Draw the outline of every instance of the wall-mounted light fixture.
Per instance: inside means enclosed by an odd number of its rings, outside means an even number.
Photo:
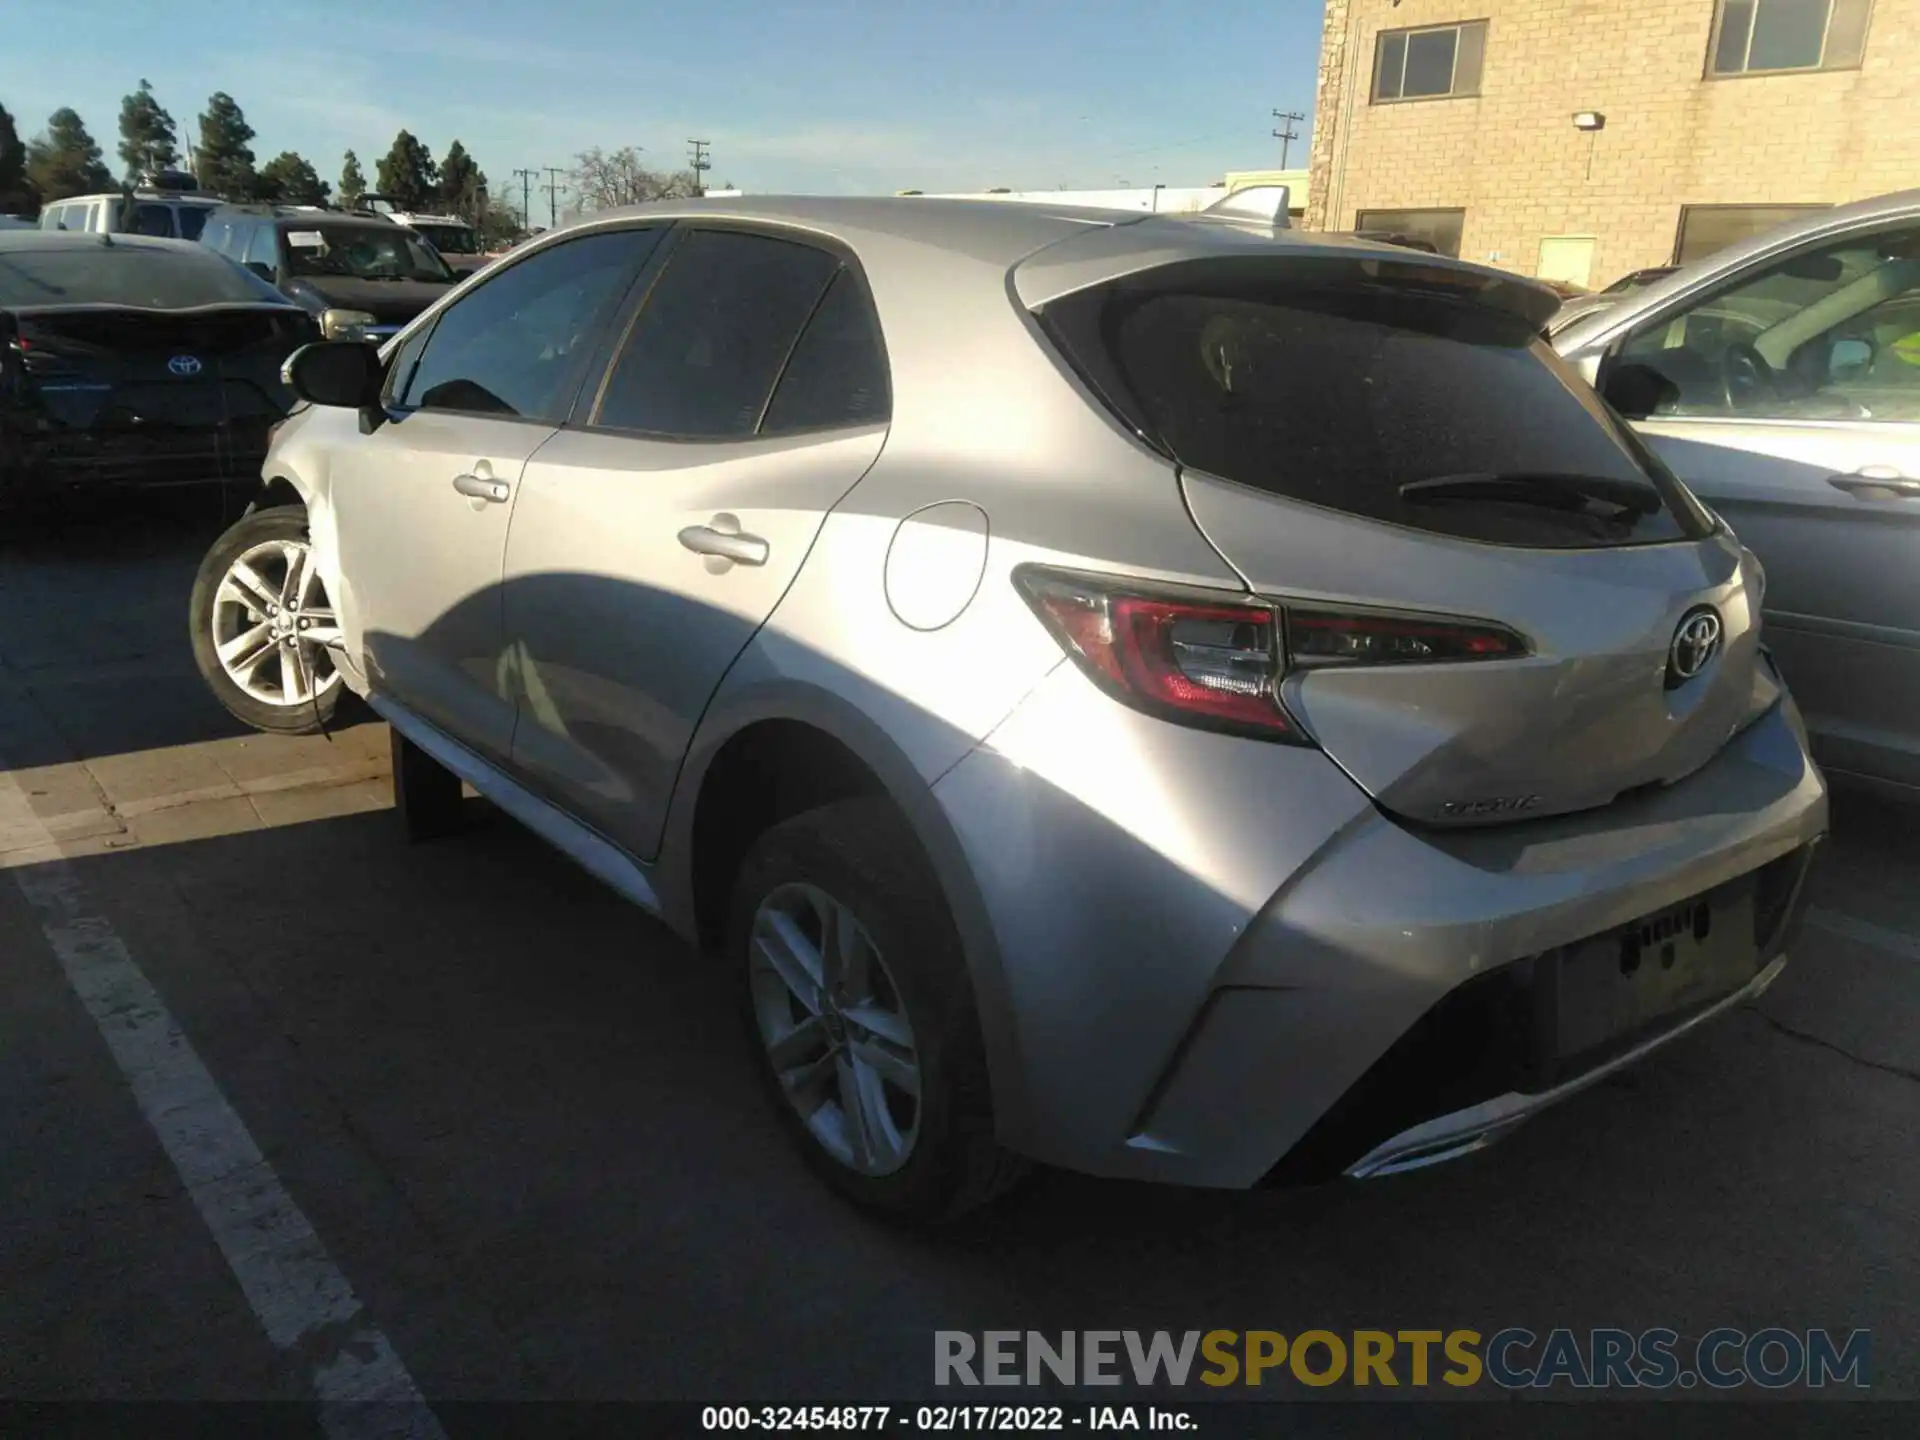
[[[1581,111],[1573,114],[1573,124],[1578,130],[1591,132],[1603,129],[1606,122],[1606,117],[1598,111]]]

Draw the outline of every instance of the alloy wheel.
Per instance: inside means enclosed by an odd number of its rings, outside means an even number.
[[[821,1147],[843,1165],[863,1175],[876,1176],[897,1172],[909,1160],[920,1128],[922,1081],[918,1052],[902,1000],[880,952],[853,911],[815,885],[794,882],[776,888],[762,900],[754,916],[749,945],[749,978],[754,1016],[782,1092]]]
[[[327,646],[339,638],[338,621],[305,541],[275,539],[251,546],[232,562],[215,592],[212,616],[214,649],[224,673],[248,697],[269,706],[290,707],[312,704],[341,682]]]

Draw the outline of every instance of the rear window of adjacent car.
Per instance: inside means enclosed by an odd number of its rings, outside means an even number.
[[[105,244],[43,249],[0,250],[0,307],[99,305],[161,309],[183,309],[201,306],[283,300],[279,293],[221,257],[205,250]]]
[[[1091,387],[1138,433],[1181,465],[1282,497],[1393,524],[1490,543],[1569,548],[1698,538],[1712,523],[1651,453],[1552,352],[1531,322],[1487,302],[1478,278],[1403,262],[1264,260],[1180,262],[1072,294],[1041,307],[1042,325]]]

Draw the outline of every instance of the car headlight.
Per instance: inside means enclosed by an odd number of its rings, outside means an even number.
[[[322,335],[329,340],[366,340],[365,330],[376,323],[377,317],[370,313],[351,309],[330,308],[320,312],[320,324]]]

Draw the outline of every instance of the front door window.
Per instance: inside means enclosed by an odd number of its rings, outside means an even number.
[[[1714,416],[1777,420],[1920,420],[1920,227],[1909,226],[1840,240],[1786,257],[1677,312],[1670,312],[1629,337],[1615,363],[1652,371],[1658,397],[1649,409],[1651,416]]]

